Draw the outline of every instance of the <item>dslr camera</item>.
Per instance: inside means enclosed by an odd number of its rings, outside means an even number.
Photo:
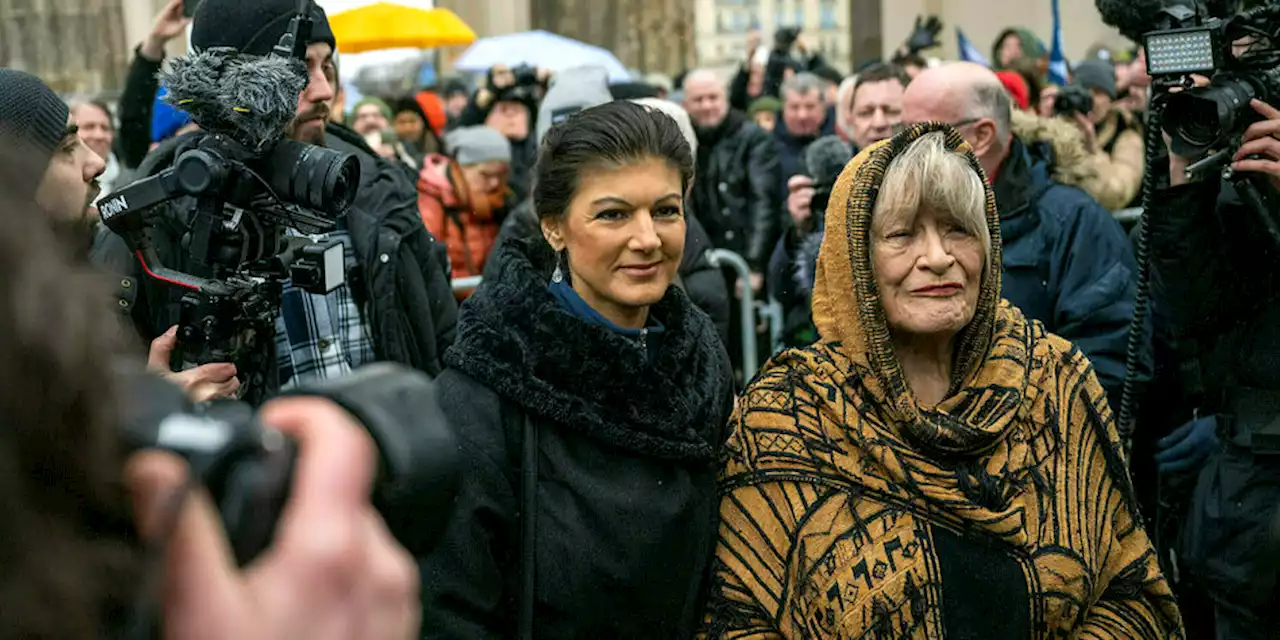
[[[1078,85],[1070,84],[1063,87],[1055,98],[1053,108],[1055,116],[1072,116],[1076,114],[1087,115],[1092,112],[1094,105],[1093,97],[1091,92],[1088,88]]]

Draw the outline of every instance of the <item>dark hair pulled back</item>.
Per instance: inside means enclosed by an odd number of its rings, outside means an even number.
[[[539,219],[564,215],[577,191],[583,174],[592,170],[621,167],[651,158],[666,161],[681,174],[681,190],[686,193],[694,175],[694,159],[689,145],[676,121],[663,112],[627,101],[614,101],[581,111],[549,130],[540,148],[534,171],[533,203]]]

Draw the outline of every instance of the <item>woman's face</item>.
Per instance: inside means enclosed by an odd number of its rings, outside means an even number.
[[[1023,55],[1023,50],[1021,41],[1019,36],[1014,33],[1010,33],[1002,40],[999,52],[999,62],[1002,67],[1007,67]]]
[[[559,218],[544,218],[542,225],[544,234],[554,250],[566,252],[567,265],[574,289],[593,309],[620,326],[639,329],[646,321],[648,307],[662,299],[674,279],[683,254],[685,233],[681,177],[679,171],[666,160],[648,158],[620,167],[594,169],[584,173],[567,211]]]
[[[1050,85],[1041,90],[1037,112],[1042,117],[1053,117],[1054,107],[1054,103],[1060,91],[1059,87],[1055,85]]]
[[[410,111],[403,111],[396,114],[393,121],[393,126],[399,140],[412,142],[416,143],[422,139],[425,129],[425,124],[421,118],[416,114]]]
[[[887,212],[872,222],[872,263],[888,326],[894,334],[950,337],[967,325],[975,314],[984,263],[982,241],[967,231],[950,215],[924,208],[913,215]]]

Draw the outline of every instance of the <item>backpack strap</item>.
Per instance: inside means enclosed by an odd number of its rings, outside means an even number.
[[[521,410],[505,401],[502,413],[509,461],[512,468],[520,470],[520,510],[518,517],[520,524],[520,571],[517,636],[518,640],[533,640],[533,620],[536,579],[536,531],[538,464],[538,435],[535,423]]]

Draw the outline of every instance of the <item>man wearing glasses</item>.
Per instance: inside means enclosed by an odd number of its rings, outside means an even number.
[[[995,191],[1003,246],[1003,295],[1029,317],[1043,322],[1047,330],[1068,339],[1089,357],[1114,409],[1118,408],[1124,376],[1129,324],[1134,310],[1136,263],[1129,240],[1119,224],[1095,199],[1069,183],[1075,167],[1055,165],[1057,140],[1026,139],[1013,130],[1011,102],[1001,82],[990,69],[971,63],[955,63],[925,71],[911,82],[903,97],[903,124],[934,121],[950,122],[971,146]]]

